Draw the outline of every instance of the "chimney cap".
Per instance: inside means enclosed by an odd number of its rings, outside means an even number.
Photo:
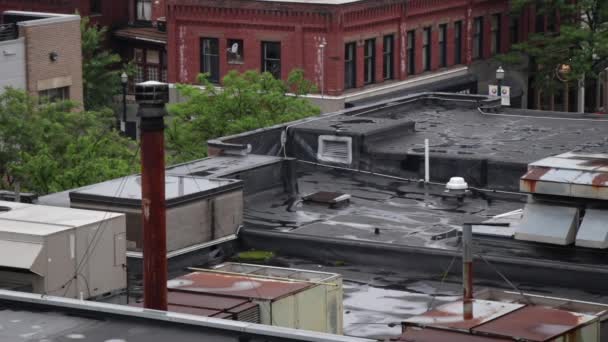
[[[138,83],[135,90],[136,96],[136,100],[138,104],[164,105],[168,102],[169,88],[167,83],[165,83],[154,81],[148,81],[146,82]]]

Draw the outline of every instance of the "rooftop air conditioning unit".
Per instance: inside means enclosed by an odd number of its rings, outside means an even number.
[[[0,202],[0,206],[3,210],[0,214],[0,287],[50,295],[78,298],[81,294],[85,298],[97,297],[124,289],[126,285],[126,241],[125,218],[123,214],[7,202]]]
[[[342,276],[338,274],[267,266],[232,263],[227,263],[218,266],[212,270],[201,270],[169,281],[170,292],[169,297],[176,291],[192,294],[211,296],[227,296],[244,300],[249,300],[259,305],[259,322],[262,324],[337,334],[343,334],[343,302]],[[244,320],[255,313],[248,311],[243,311],[237,320]]]

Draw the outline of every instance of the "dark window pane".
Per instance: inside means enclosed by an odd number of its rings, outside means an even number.
[[[483,17],[478,17],[474,19],[474,24],[473,47],[473,58],[476,59],[482,58],[483,52]]]
[[[423,56],[423,70],[428,72],[431,68],[431,28],[425,28],[423,32],[423,52],[422,50]]]
[[[460,21],[456,22],[454,27],[455,31],[454,33],[455,35],[455,59],[454,63],[457,64],[461,64],[462,62],[462,23],[463,22]]]
[[[271,73],[275,78],[280,79],[281,77],[281,42],[262,42],[262,71]]]
[[[384,37],[383,48],[383,75],[385,80],[393,79],[394,75],[394,35],[388,35]]]
[[[228,43],[227,52],[227,59],[228,63],[233,64],[239,64],[243,63],[244,59],[244,49],[243,40],[230,39],[226,42]]]
[[[370,84],[375,82],[375,39],[369,39],[365,41],[364,54],[364,80],[365,84]]]
[[[447,24],[443,24],[439,26],[439,61],[440,67],[446,67],[447,65],[447,41],[446,43],[447,35]]]
[[[408,32],[407,33],[407,70],[408,74],[412,75],[415,74],[415,31],[410,31]]]
[[[349,43],[345,45],[345,89],[356,88],[356,43]]]
[[[494,54],[500,53],[501,37],[501,14],[496,14],[492,16],[491,25],[491,53]]]
[[[201,38],[201,73],[207,73],[209,81],[215,83],[219,83],[220,74],[219,67],[219,40],[216,38]]]

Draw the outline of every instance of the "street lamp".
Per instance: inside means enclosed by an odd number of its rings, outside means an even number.
[[[501,67],[503,66],[499,66],[499,67],[496,71],[496,77],[498,84],[498,90],[497,88],[498,96],[501,97],[502,97],[502,83],[505,77],[505,70]]]
[[[127,112],[127,108],[126,97],[127,93],[128,75],[124,72],[123,72],[120,77],[121,77],[122,91],[123,91],[122,96],[123,94],[123,107],[122,120],[120,124],[120,129],[124,134],[126,131]]]

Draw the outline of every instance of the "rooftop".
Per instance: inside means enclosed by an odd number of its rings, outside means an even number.
[[[280,341],[349,341],[372,342],[368,340],[311,332],[304,332],[291,329],[273,327],[180,313],[164,312],[104,303],[83,301],[0,290],[0,321],[2,325],[0,332],[0,339],[8,341],[26,340],[47,341],[70,341],[74,340],[99,341],[158,342],[165,341],[198,342],[202,339],[212,341],[234,341],[239,340],[256,342],[261,341],[275,342]]]

